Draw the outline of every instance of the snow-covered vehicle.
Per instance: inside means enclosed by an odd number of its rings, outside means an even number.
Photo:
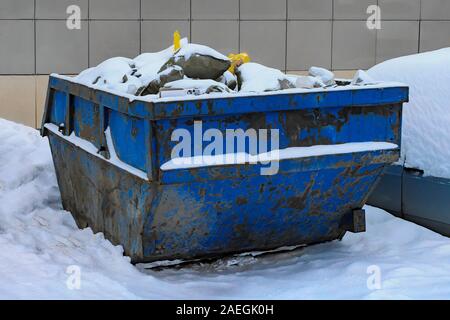
[[[391,81],[400,81],[409,85],[410,89],[410,99],[404,109],[402,129],[402,150],[401,159],[394,165],[386,169],[377,187],[369,199],[369,203],[389,211],[398,216],[425,226],[442,234],[450,236],[450,48],[445,48],[440,50],[407,56],[394,59],[384,62],[367,71],[373,78]]]

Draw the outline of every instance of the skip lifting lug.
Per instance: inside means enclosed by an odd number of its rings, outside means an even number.
[[[363,209],[354,209],[349,213],[345,215],[344,216],[341,222],[341,228],[346,231],[348,231],[354,233],[359,233],[364,232],[366,231],[365,210]]]

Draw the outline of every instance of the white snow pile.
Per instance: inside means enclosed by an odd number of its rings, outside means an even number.
[[[240,92],[252,92],[256,93],[297,88],[307,89],[337,87],[332,71],[312,66],[308,76],[288,75],[278,70],[253,62],[243,63],[243,61],[237,62],[234,68],[236,75],[227,70],[232,62],[228,57],[207,46],[189,43],[185,37],[181,42],[181,48],[174,52],[173,46],[156,53],[144,53],[133,59],[121,57],[111,58],[92,68],[86,70],[70,80],[95,88],[104,89],[133,96],[148,96],[155,99],[160,98],[159,93],[167,88],[176,89],[198,89],[194,94],[209,94],[219,92],[229,94]],[[362,81],[357,82],[353,85],[362,85],[369,84]],[[172,70],[175,65],[178,70]],[[204,87],[209,83],[211,87]]]
[[[59,193],[47,139],[43,138],[33,129],[0,119],[0,299],[228,299],[416,299],[448,299],[450,295],[450,240],[416,225],[396,218],[376,208],[366,207],[368,231],[362,234],[347,234],[342,241],[336,241],[293,251],[262,256],[238,256],[219,260],[211,264],[196,264],[180,269],[141,272],[129,263],[129,259],[122,254],[122,248],[105,240],[102,234],[93,234],[90,229],[79,230],[70,214],[62,210]],[[71,276],[77,268],[80,272],[80,288]]]
[[[184,43],[186,44],[182,44],[180,50],[179,50],[173,55],[176,57],[184,57],[186,60],[190,58],[193,54],[197,54],[206,56],[210,56],[215,58],[219,60],[229,60],[229,58],[215,50],[211,48],[204,45],[190,43],[188,44]]]
[[[232,153],[204,156],[182,157],[174,158],[160,166],[162,170],[171,170],[191,168],[220,165],[239,164],[277,161],[289,159],[295,159],[319,156],[328,155],[332,155],[371,151],[398,149],[398,145],[392,143],[382,142],[353,142],[351,143],[325,145],[317,145],[306,147],[293,147],[282,149],[274,150],[267,152],[254,155],[244,152]]]
[[[334,73],[326,69],[312,66],[309,70],[310,77],[311,76],[317,78],[322,83],[325,85],[334,85],[335,83],[334,79],[335,77]]]
[[[101,63],[97,66],[82,71],[78,76],[74,77],[74,81],[100,89],[103,88],[123,93],[134,94],[140,87],[144,86],[156,78],[160,69],[173,55],[173,46],[156,53],[144,53],[132,59],[121,57],[117,57],[109,59]],[[187,46],[187,38],[183,38],[180,43]]]
[[[410,88],[410,102],[404,105],[402,129],[402,159],[407,167],[422,169],[426,175],[446,178],[450,178],[450,53],[450,48],[445,48],[440,50],[412,55],[389,60],[373,67],[368,72],[370,76],[377,80],[398,81],[408,84]]]
[[[80,73],[76,78],[77,81],[84,83],[88,83],[100,88],[104,87],[111,90],[132,94],[136,92],[139,87],[141,87],[141,80],[134,75],[135,71],[135,65],[133,60],[121,57],[117,57],[106,60],[97,66],[98,67],[88,69]]]
[[[273,91],[291,88],[295,88],[295,81],[294,83],[283,73],[279,70],[267,67],[260,64],[250,62],[242,65],[237,69],[237,73],[240,85],[240,91],[245,92],[256,92]]]
[[[358,70],[355,74],[351,82],[352,85],[375,85],[381,82],[383,81],[377,81],[373,78],[366,72],[362,70]]]

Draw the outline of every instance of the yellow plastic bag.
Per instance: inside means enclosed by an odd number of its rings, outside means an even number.
[[[235,68],[245,63],[247,63],[251,60],[248,54],[244,52],[245,53],[234,54],[232,53],[228,55],[228,57],[231,61],[231,65],[229,69],[227,70],[234,74],[235,72]]]
[[[176,30],[173,35],[173,40],[174,52],[178,51],[180,49],[181,45],[181,36],[178,30]]]

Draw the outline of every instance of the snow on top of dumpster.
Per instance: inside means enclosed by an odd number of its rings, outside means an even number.
[[[289,78],[287,75],[276,69],[267,67],[257,63],[250,62],[242,65],[238,70],[238,75],[241,79],[242,83],[240,91],[245,92],[254,92],[275,91],[283,89],[283,84],[284,83],[286,87],[284,89],[293,88],[295,87],[295,76]]]
[[[229,58],[228,57],[209,47],[204,45],[190,43],[181,46],[180,50],[175,53],[175,56],[179,57],[183,55],[185,59],[189,59],[193,54],[197,54],[214,57],[215,58],[221,60],[229,60]]]
[[[228,57],[209,47],[203,45],[190,43],[185,37],[180,43],[181,47],[177,50],[172,46],[158,52],[150,53],[144,53],[132,59],[121,57],[112,58],[82,72],[77,76],[70,78],[54,75],[58,77],[127,98],[132,101],[137,99],[152,102],[156,101],[160,102],[210,98],[220,98],[232,96],[245,96],[287,93],[341,90],[395,86],[399,83],[383,83],[373,80],[361,70],[356,74],[354,79],[344,85],[339,81],[335,81],[333,73],[322,68],[311,67],[309,76],[293,75],[286,74],[279,70],[262,65],[255,62],[231,61]],[[169,96],[164,94],[168,88],[172,89]],[[175,93],[173,89],[181,89]]]
[[[100,89],[105,92],[113,94],[127,99],[131,102],[136,100],[146,102],[158,103],[169,102],[209,99],[215,99],[236,97],[268,96],[272,95],[304,93],[325,92],[338,91],[355,90],[378,89],[400,87],[408,87],[405,83],[401,82],[387,81],[362,86],[358,85],[351,85],[328,87],[322,87],[309,89],[301,88],[294,88],[275,91],[251,92],[213,92],[208,94],[192,95],[161,97],[157,95],[138,96],[107,88],[99,88],[94,85],[87,85],[79,81],[73,77],[53,73],[51,76],[57,78],[84,85],[94,89]],[[204,87],[200,85],[206,82],[200,81],[194,83],[200,84],[198,87]],[[288,75],[288,77],[297,77],[297,75]],[[189,81],[183,81],[182,83],[193,83]],[[342,80],[351,81],[348,79],[339,79]],[[192,79],[184,79],[187,80],[194,80]]]
[[[420,169],[424,170],[425,175],[429,175],[446,178],[450,178],[450,128],[450,48],[401,57],[378,64],[368,71],[369,75],[376,79],[405,82],[410,88],[410,97],[409,102],[404,108],[402,126],[402,156],[401,160],[407,167]]]
[[[136,64],[136,68],[141,68],[147,65],[151,65],[160,63],[161,64],[157,67],[159,68],[173,55],[174,47],[173,45],[161,51],[152,53],[143,53],[133,59]],[[187,44],[188,42],[187,38],[183,38],[181,41],[181,45],[183,46]]]

